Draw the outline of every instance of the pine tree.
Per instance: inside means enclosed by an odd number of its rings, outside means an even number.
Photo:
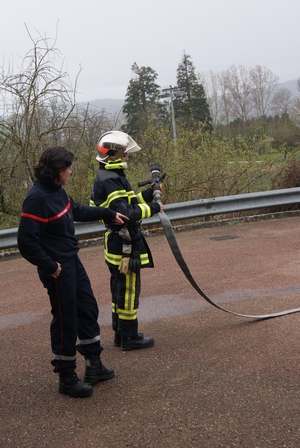
[[[205,95],[204,89],[197,79],[194,66],[190,56],[184,53],[183,58],[177,69],[177,87],[181,93],[174,98],[174,107],[176,119],[177,119],[186,125],[191,126],[195,123],[199,122],[204,123],[207,129],[212,129],[209,107]]]
[[[123,111],[126,117],[127,123],[122,126],[122,130],[135,137],[146,128],[150,121],[159,122],[165,118],[166,114],[166,106],[159,102],[160,87],[156,84],[157,74],[151,67],[139,67],[135,62],[131,68],[133,72],[136,76],[130,80],[129,85],[127,89]]]

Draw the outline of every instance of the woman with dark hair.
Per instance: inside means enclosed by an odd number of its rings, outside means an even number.
[[[73,153],[63,147],[53,146],[47,148],[41,155],[38,163],[34,168],[34,173],[37,178],[28,193],[23,205],[18,233],[18,244],[20,252],[24,258],[37,267],[39,277],[49,295],[51,306],[52,320],[50,329],[53,358],[51,362],[55,372],[59,373],[59,392],[75,397],[86,397],[91,395],[93,390],[91,385],[114,377],[113,369],[105,367],[100,360],[100,354],[103,349],[100,343],[100,329],[98,323],[98,306],[92,290],[89,278],[78,256],[79,246],[75,236],[74,221],[108,220],[113,223],[122,224],[127,217],[106,208],[82,206],[72,200],[63,188],[72,172]],[[80,381],[75,372],[76,366],[76,350],[85,357],[86,363],[84,382]]]

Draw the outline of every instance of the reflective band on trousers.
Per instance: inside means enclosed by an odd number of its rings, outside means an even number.
[[[113,303],[112,304],[112,313],[114,314],[118,314],[118,316],[120,319],[127,320],[134,320],[137,318],[137,314],[138,310],[137,309],[131,310],[126,310],[118,308],[117,304]]]
[[[83,340],[79,340],[80,342],[80,344],[85,345],[91,344],[95,342],[100,341],[100,335],[99,335],[95,337],[90,339]]]
[[[56,360],[68,361],[72,361],[76,360],[76,355],[74,356],[68,356],[60,355],[52,354],[54,355],[53,359]]]
[[[123,310],[119,308],[118,311],[118,317],[119,319],[128,320],[136,320],[137,318],[137,312],[138,310],[129,311],[127,310]]]

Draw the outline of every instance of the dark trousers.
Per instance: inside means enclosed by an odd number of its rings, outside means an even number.
[[[108,265],[111,275],[110,282],[110,286],[112,298],[112,322],[113,330],[119,333],[123,337],[133,338],[137,336],[138,328],[137,312],[139,305],[139,298],[141,286],[140,272],[135,273],[131,272],[130,274],[126,275],[120,273],[117,266],[110,265]]]
[[[52,350],[54,358],[51,362],[54,367],[54,372],[72,372],[76,367],[76,348],[83,356],[92,356],[101,353],[102,349],[100,342],[100,329],[98,323],[98,306],[91,287],[90,281],[85,270],[77,255],[61,264],[62,270],[59,277],[55,279],[44,272],[40,270],[38,271],[40,279],[47,290],[50,299],[51,307],[51,312],[53,317],[50,328]],[[78,336],[80,344],[76,345]]]

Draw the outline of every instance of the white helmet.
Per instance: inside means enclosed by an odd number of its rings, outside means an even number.
[[[127,134],[123,132],[119,131],[108,131],[101,136],[99,142],[97,146],[99,153],[96,157],[97,161],[103,162],[109,157],[116,155],[121,148],[124,153],[136,152],[141,149],[133,139]]]

